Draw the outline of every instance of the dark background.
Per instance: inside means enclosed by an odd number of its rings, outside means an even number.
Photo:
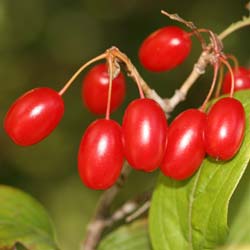
[[[164,9],[171,13],[177,13],[188,20],[192,20],[198,27],[211,29],[218,34],[233,22],[248,14],[245,8],[246,1],[204,1],[130,0],[10,0],[0,0],[0,118],[2,123],[6,112],[11,103],[23,93],[35,87],[46,86],[59,90],[81,64],[94,57],[113,45],[118,47],[129,56],[147,82],[163,96],[170,97],[186,78],[201,51],[199,43],[194,39],[192,52],[188,59],[180,66],[170,72],[158,74],[147,72],[139,65],[137,55],[138,48],[143,39],[154,30],[164,26],[177,23],[160,14],[160,10]],[[31,194],[43,203],[55,223],[59,241],[65,250],[76,249],[85,232],[86,224],[90,217],[100,192],[89,190],[82,185],[77,173],[77,151],[83,133],[89,123],[96,119],[82,105],[80,94],[82,74],[74,84],[64,96],[66,109],[64,117],[58,128],[45,140],[39,144],[28,148],[22,148],[13,144],[0,127],[0,183],[18,187]],[[241,65],[250,66],[250,31],[248,27],[232,35],[224,41],[225,52],[233,54],[238,58]],[[149,174],[133,172],[126,186],[116,201],[117,206],[124,200],[133,197],[138,193],[153,187],[157,173]],[[211,82],[212,70],[208,68],[207,72],[190,91],[186,102],[179,105],[174,115],[186,108],[197,107],[202,103]],[[121,121],[125,107],[133,98],[138,97],[138,92],[133,82],[127,78],[127,95],[125,103],[111,118]]]

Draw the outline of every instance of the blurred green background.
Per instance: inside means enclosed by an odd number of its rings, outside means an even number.
[[[117,46],[130,57],[146,81],[163,96],[170,97],[187,76],[201,51],[199,44],[194,40],[192,53],[185,63],[170,72],[158,74],[147,72],[139,65],[137,55],[138,48],[143,39],[151,32],[163,26],[175,23],[159,13],[162,8],[171,13],[177,12],[186,19],[194,21],[198,27],[209,28],[218,33],[235,21],[248,14],[245,8],[246,1],[205,1],[129,0],[21,0],[0,0],[0,115],[2,124],[6,112],[11,103],[23,93],[35,87],[46,86],[59,90],[80,65],[113,45]],[[28,148],[22,148],[13,144],[0,127],[0,183],[18,187],[31,194],[43,203],[54,221],[58,236],[58,240],[65,250],[77,249],[86,229],[86,225],[91,215],[100,192],[89,190],[82,185],[77,173],[77,151],[83,133],[88,124],[96,118],[83,107],[80,96],[81,82],[84,73],[74,84],[64,96],[66,111],[63,119],[58,128],[45,140],[39,144]],[[235,54],[242,65],[250,66],[250,30],[246,28],[225,39],[225,52]],[[116,201],[117,205],[143,191],[153,188],[157,173],[149,174],[133,172],[126,186]],[[202,76],[190,92],[186,101],[178,106],[173,115],[188,107],[197,107],[201,104],[211,82],[212,70],[208,69],[207,74]],[[138,97],[138,92],[132,81],[128,79],[126,100],[122,107],[112,117],[120,122],[125,108],[132,99]]]

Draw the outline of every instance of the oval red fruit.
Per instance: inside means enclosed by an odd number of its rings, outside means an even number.
[[[214,104],[208,114],[208,117],[205,129],[205,142],[206,152],[212,157],[218,160],[228,160],[232,158],[238,151],[243,140],[245,127],[245,114],[244,109],[240,101],[233,98],[228,97],[221,99]]]
[[[83,136],[81,141],[79,150],[78,155],[78,169],[81,179],[86,186],[90,188],[99,190],[106,189],[112,186],[116,181],[120,174],[124,160],[123,155],[122,139],[121,128],[119,124],[112,120],[100,119],[94,122],[88,127]]]
[[[4,122],[4,127],[6,132],[15,143],[22,146],[27,146],[38,143],[40,141],[50,134],[53,131],[60,121],[64,113],[64,104],[63,100],[59,94],[55,90],[44,87],[40,87],[32,90],[26,93],[22,96],[17,99],[12,105],[6,115]]]
[[[124,141],[124,153],[127,160],[130,165],[134,168],[140,170],[148,171],[152,171],[156,169],[161,163],[165,150],[166,146],[167,134],[167,122],[165,114],[158,104],[154,101],[150,99],[137,99],[130,103],[125,112],[123,120],[122,129]]]
[[[192,43],[189,34],[180,28],[176,26],[168,26],[157,30],[146,38],[143,42],[139,50],[139,58],[142,65],[147,69],[151,71],[159,72],[169,70],[175,67],[183,62],[190,53]]]
[[[107,106],[108,97],[109,81],[109,76],[106,64],[98,64],[91,69],[86,75],[83,81],[82,90],[82,98],[85,105],[92,113],[97,114],[105,114]],[[117,109],[121,104],[124,99],[126,90],[125,85],[125,80],[124,75],[120,72],[117,77],[114,78],[112,82],[112,89],[111,108],[111,112]]]
[[[161,170],[165,175],[177,180],[182,180],[187,178],[193,175],[195,171],[199,168],[205,156],[205,149],[203,137],[204,133],[204,129],[206,122],[206,114],[198,110],[194,109],[190,109],[185,111],[175,118],[171,124],[169,128],[168,141],[166,152],[164,156],[163,162],[161,166]]]
[[[235,82],[235,86],[234,90],[236,91],[246,89],[250,89],[250,75],[249,71],[246,68],[242,67],[237,68],[239,69],[233,69],[234,78]],[[224,94],[229,93],[230,93],[231,87],[231,75],[228,71],[225,75],[222,85],[222,91]]]

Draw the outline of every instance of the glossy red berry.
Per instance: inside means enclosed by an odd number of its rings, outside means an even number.
[[[167,122],[165,114],[158,104],[153,100],[144,98],[135,100],[128,106],[125,112],[123,120],[122,129],[124,141],[124,153],[127,160],[130,165],[134,168],[140,170],[148,171],[152,171],[156,169],[161,163],[165,151],[167,138]]]
[[[244,109],[241,103],[237,100],[233,98],[228,97],[221,99],[214,104],[208,114],[208,117],[205,129],[205,142],[206,152],[212,157],[219,160],[228,160],[232,158],[238,151],[243,140],[244,133],[245,127],[245,114]]]
[[[236,91],[246,89],[250,89],[250,73],[247,69],[243,67],[240,67],[236,69],[233,69],[235,83],[235,87],[234,90]],[[224,94],[229,93],[230,93],[231,87],[231,75],[228,71],[225,75],[224,80],[223,79],[222,91]]]
[[[64,113],[64,104],[63,100],[59,94],[55,90],[44,87],[40,87],[32,90],[26,93],[22,96],[17,99],[12,105],[6,115],[4,122],[4,126],[5,130],[12,140],[17,144],[23,146],[27,146],[38,143],[40,141],[50,134],[53,131],[60,121]]]
[[[198,110],[194,109],[190,109],[185,111],[175,118],[171,124],[169,128],[168,141],[166,152],[163,161],[161,165],[161,170],[165,175],[177,180],[182,180],[187,178],[193,175],[195,171],[199,168],[205,156],[205,149],[203,137],[204,133],[204,129],[206,122],[206,114]]]
[[[106,189],[112,186],[116,181],[120,174],[124,160],[123,155],[122,139],[121,128],[119,124],[112,120],[100,119],[94,122],[88,127],[83,136],[81,141],[79,150],[78,155],[78,168],[81,179],[86,186],[90,188],[99,190]]]
[[[97,114],[105,114],[107,106],[108,97],[109,81],[109,77],[108,70],[106,64],[98,64],[91,69],[86,75],[83,81],[82,90],[82,98],[85,105],[92,113]],[[124,99],[125,95],[125,80],[124,75],[120,72],[117,77],[114,78],[112,84],[111,112],[117,109],[121,104]]]
[[[180,28],[176,26],[169,26],[159,29],[147,37],[143,42],[139,50],[139,58],[142,65],[147,69],[151,71],[159,72],[169,70],[175,67],[183,62],[190,53],[192,43],[189,34]]]

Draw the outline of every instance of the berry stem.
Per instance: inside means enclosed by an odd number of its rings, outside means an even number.
[[[216,34],[212,31],[208,29],[198,29],[198,32],[202,33],[206,33],[209,34],[209,38],[210,38],[212,44],[210,46],[209,45],[207,49],[210,50],[211,47],[212,49],[212,50],[217,56],[217,54],[220,55],[222,51],[223,47],[223,45],[221,41]]]
[[[239,65],[239,63],[237,59],[234,55],[230,54],[227,54],[226,57],[227,58],[232,60],[234,65],[235,70],[238,71]]]
[[[107,54],[106,52],[90,60],[81,66],[76,72],[69,80],[59,92],[59,95],[63,96],[62,95],[64,94],[74,81],[84,69],[90,65],[95,62],[106,58]]]
[[[117,48],[115,47],[113,47],[108,50],[112,55],[121,61],[126,65],[129,75],[134,79],[138,87],[139,93],[141,98],[144,98],[144,92],[146,93],[151,92],[151,90],[150,88],[142,78],[128,57]]]
[[[211,97],[212,94],[216,83],[218,72],[219,66],[219,62],[216,62],[214,65],[214,73],[212,83],[208,94],[200,109],[201,111],[205,112],[206,106]]]
[[[109,120],[110,118],[110,109],[111,105],[112,91],[113,72],[113,58],[111,54],[108,54],[107,61],[108,65],[109,79],[109,84],[108,95],[107,104],[106,115],[106,119]]]
[[[215,94],[215,98],[218,98],[220,94],[221,89],[224,75],[224,68],[222,64],[220,67],[219,74],[219,78]]]
[[[219,59],[221,60],[221,62],[227,67],[230,73],[231,77],[231,86],[230,93],[230,97],[233,97],[235,85],[235,80],[233,71],[230,65],[227,61],[227,59],[226,61],[223,57]]]

